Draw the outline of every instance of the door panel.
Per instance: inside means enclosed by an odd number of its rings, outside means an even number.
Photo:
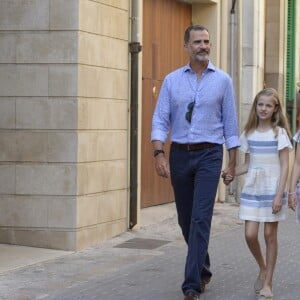
[[[181,3],[175,0],[144,0],[143,5],[143,50],[142,99],[142,109],[141,172],[141,206],[142,208],[174,201],[170,180],[160,177],[156,174],[152,152],[152,146],[150,140],[152,116],[163,79],[170,72],[186,64],[189,59],[184,49],[183,37],[185,28],[191,24],[191,5]],[[169,150],[169,143],[166,143],[165,148],[167,158]],[[155,96],[153,88],[157,89]]]

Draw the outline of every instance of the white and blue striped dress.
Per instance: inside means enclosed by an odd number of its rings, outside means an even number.
[[[273,128],[264,132],[260,132],[256,130],[245,136],[244,132],[240,137],[240,150],[246,153],[250,153],[250,159],[248,171],[245,176],[245,180],[241,195],[239,215],[240,219],[261,222],[274,222],[286,219],[287,195],[285,191],[283,198],[283,206],[280,212],[276,214],[272,214],[272,202],[275,197],[280,177],[280,168],[279,151],[287,147],[292,150],[292,145],[285,129],[280,127],[276,138]]]

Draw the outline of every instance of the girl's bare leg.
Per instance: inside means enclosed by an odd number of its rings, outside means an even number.
[[[248,246],[257,263],[259,267],[259,273],[256,281],[254,286],[255,292],[259,292],[263,287],[266,274],[266,263],[262,253],[261,247],[258,238],[259,222],[251,221],[245,221],[245,238]]]
[[[278,251],[278,243],[277,238],[278,226],[278,222],[266,222],[265,225],[264,230],[264,234],[266,245],[266,275],[264,285],[262,291],[261,289],[261,294],[267,296],[272,296],[272,285],[273,275],[276,263]]]

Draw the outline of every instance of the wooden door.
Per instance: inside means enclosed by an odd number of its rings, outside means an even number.
[[[191,24],[191,5],[182,3],[176,0],[143,0],[143,36],[142,49],[143,53],[142,94],[142,113],[141,168],[141,206],[142,208],[170,202],[174,201],[173,196],[170,179],[161,178],[156,173],[154,166],[154,159],[152,153],[152,146],[150,140],[152,116],[162,82],[166,74],[186,64],[189,59],[184,49],[184,43],[183,39],[185,28]],[[168,157],[169,143],[166,143],[165,148],[167,157]]]

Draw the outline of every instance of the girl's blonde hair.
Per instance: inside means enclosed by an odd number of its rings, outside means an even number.
[[[277,106],[277,111],[273,113],[272,120],[271,118],[272,127],[274,131],[276,137],[277,137],[278,131],[278,126],[279,126],[285,129],[289,137],[291,137],[290,127],[288,121],[287,117],[284,111],[277,91],[273,88],[266,88],[262,90],[256,95],[256,96],[253,102],[247,122],[244,129],[246,135],[253,131],[257,128],[258,124],[258,117],[256,111],[257,103],[260,97],[263,96],[272,96],[275,103],[276,108]]]

